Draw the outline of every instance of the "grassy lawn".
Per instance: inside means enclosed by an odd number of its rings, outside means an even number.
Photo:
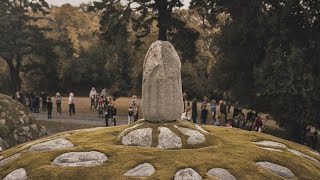
[[[66,139],[70,140],[75,146],[73,149],[69,149],[40,152],[32,152],[28,151],[32,143],[19,145],[3,152],[0,155],[6,157],[14,154],[20,152],[21,156],[15,161],[0,167],[0,179],[17,168],[24,167],[28,174],[29,179],[121,179],[132,179],[123,176],[124,173],[142,163],[148,162],[155,166],[156,172],[149,178],[143,179],[173,179],[174,174],[179,170],[188,167],[194,168],[204,179],[214,179],[206,175],[207,171],[212,168],[225,168],[238,179],[283,179],[257,166],[254,162],[267,161],[287,167],[300,179],[320,179],[320,163],[315,162],[295,155],[283,149],[285,152],[278,152],[268,151],[260,148],[251,142],[262,140],[272,140],[286,144],[288,147],[302,152],[310,156],[320,160],[320,156],[310,153],[310,149],[304,146],[269,135],[261,133],[230,128],[209,126],[203,126],[203,128],[211,133],[206,135],[207,141],[203,144],[196,146],[185,146],[184,149],[174,150],[162,150],[155,147],[146,147],[126,146],[120,145],[117,139],[118,134],[128,126],[117,126],[117,127],[97,129],[89,132],[82,130],[78,130],[66,132],[43,138],[37,141],[45,141],[65,135]],[[93,150],[98,151],[107,155],[109,159],[103,165],[94,167],[61,167],[51,166],[50,163],[59,155],[67,152],[80,151],[91,151]],[[153,127],[153,146],[156,145],[157,128],[161,124],[152,124],[148,123],[142,126]],[[173,129],[172,124],[165,124],[160,126],[166,126],[178,133],[180,133]],[[192,127],[192,125],[181,124],[178,120],[175,124]],[[180,134],[183,142],[187,140]]]

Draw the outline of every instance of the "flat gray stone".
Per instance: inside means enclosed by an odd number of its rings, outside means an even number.
[[[267,150],[277,152],[283,152],[283,150],[272,148],[258,147],[265,150]]]
[[[141,124],[137,124],[128,128],[127,128],[120,133],[118,137],[118,141],[119,140],[126,134],[132,130],[144,124],[145,123],[139,123]]]
[[[202,178],[196,171],[191,168],[184,168],[186,169],[179,170],[175,175],[174,180],[202,180]]]
[[[295,176],[291,170],[283,166],[278,165],[273,163],[267,162],[257,162],[256,164],[267,170],[271,171],[273,173],[282,177],[290,179],[294,179],[295,177]]]
[[[201,127],[199,125],[195,125],[196,129],[204,134],[210,133],[209,132],[205,130]]]
[[[157,147],[162,149],[177,148],[181,148],[182,146],[181,138],[176,134],[169,129],[170,128],[164,127],[158,127],[158,130],[160,130],[160,133],[158,137],[158,143],[159,143]]]
[[[288,149],[288,151],[298,156],[311,160],[318,163],[320,162],[316,159],[301,152],[293,149]]]
[[[174,127],[180,130],[184,135],[189,136],[188,141],[187,139],[187,143],[192,145],[199,144],[205,142],[206,139],[204,135],[198,131],[187,128],[180,127],[175,125]]]
[[[150,147],[152,143],[152,128],[144,128],[140,129],[137,129],[132,131],[126,135],[122,138],[122,144],[124,145],[137,146],[141,146]]]
[[[24,168],[20,168],[20,169],[15,170],[6,176],[3,180],[26,180],[27,178],[27,174],[25,169]]]
[[[152,122],[168,122],[176,120],[180,118],[184,110],[183,105],[182,93],[181,70],[181,63],[178,54],[172,45],[172,44],[167,41],[155,41],[150,47],[146,55],[143,66],[142,96],[142,112],[145,120]]]
[[[255,142],[253,143],[259,145],[272,147],[279,148],[286,148],[288,147],[284,144],[277,142],[265,140],[257,142]]]
[[[81,166],[96,166],[100,165],[104,162],[108,160],[108,158],[105,154],[95,151],[91,151],[89,152],[71,152],[63,154],[57,157],[51,164],[51,165],[60,166],[70,166],[74,167]]]
[[[140,164],[140,165],[128,171],[124,174],[124,176],[139,177],[146,177],[151,176],[155,171],[155,169],[151,164],[147,163],[143,163],[145,164]]]
[[[210,169],[207,173],[208,176],[213,176],[217,178],[219,180],[236,180],[236,178],[226,170],[222,168],[212,168],[214,169]]]
[[[74,146],[71,142],[67,140],[62,138],[60,138],[52,140],[37,144],[34,145],[28,150],[33,151],[45,151],[58,149],[62,149],[74,147]]]
[[[15,154],[6,158],[1,160],[0,162],[0,166],[2,166],[19,158],[21,154],[20,153],[16,153],[18,154]]]

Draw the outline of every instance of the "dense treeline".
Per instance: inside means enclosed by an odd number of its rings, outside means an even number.
[[[222,27],[221,31],[216,37],[215,42],[218,47],[218,59],[214,71],[214,81],[213,88],[223,92],[228,92],[229,100],[240,105],[261,111],[268,112],[285,126],[291,130],[291,137],[296,137],[298,141],[301,136],[307,124],[315,124],[320,125],[320,85],[319,81],[320,75],[320,18],[320,2],[316,0],[281,0],[277,1],[267,0],[252,0],[236,1],[226,0],[222,1],[216,0],[204,0],[205,2],[213,4],[212,8],[206,10],[207,14],[224,12],[230,15],[230,20],[226,25]],[[193,6],[197,7],[197,3]]]

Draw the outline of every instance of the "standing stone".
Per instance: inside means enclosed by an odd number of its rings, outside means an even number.
[[[142,110],[145,120],[152,122],[168,122],[176,120],[180,118],[183,111],[182,87],[181,78],[181,64],[180,59],[175,49],[169,42],[165,41],[155,41],[150,47],[145,58],[143,68],[142,96]]]
[[[6,176],[3,180],[26,180],[27,178],[27,174],[25,169],[23,168],[19,168],[21,169],[18,169],[12,172]]]

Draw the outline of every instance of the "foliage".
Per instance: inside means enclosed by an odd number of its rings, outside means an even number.
[[[220,92],[230,92],[232,101],[259,111],[263,111],[268,112],[284,125],[292,130],[292,136],[297,135],[297,129],[303,128],[305,124],[314,123],[320,124],[320,111],[319,100],[320,96],[319,73],[320,42],[319,35],[319,8],[320,4],[316,1],[311,0],[301,1],[283,0],[279,1],[265,0],[225,1],[213,0],[217,5],[217,7],[213,7],[215,11],[221,11],[230,14],[231,20],[221,29],[221,33],[217,35],[216,43],[219,48],[219,60],[216,65],[214,73],[216,85]]]

